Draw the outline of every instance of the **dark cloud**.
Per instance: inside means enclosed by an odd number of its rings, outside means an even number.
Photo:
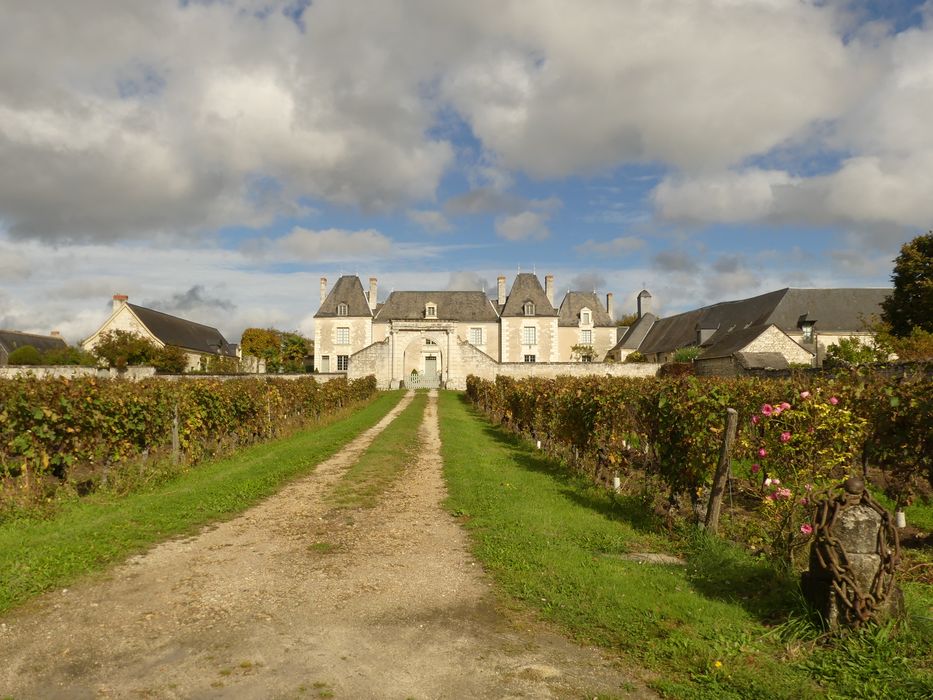
[[[236,308],[234,304],[228,300],[217,297],[213,297],[206,292],[203,285],[194,285],[185,292],[176,294],[166,300],[149,302],[145,305],[157,310],[169,312],[183,312],[198,309],[211,308],[232,311]]]
[[[570,283],[573,290],[580,291],[595,291],[604,288],[606,284],[606,280],[601,274],[594,272],[585,272],[579,274],[572,278]]]
[[[675,250],[666,250],[655,255],[653,259],[653,263],[656,268],[663,272],[694,272],[699,270],[699,266],[693,256],[683,251]]]
[[[712,266],[713,270],[719,273],[733,273],[737,272],[744,267],[744,263],[743,258],[739,255],[722,255],[713,262]]]

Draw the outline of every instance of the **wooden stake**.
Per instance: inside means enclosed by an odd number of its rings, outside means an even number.
[[[731,469],[731,452],[737,429],[737,412],[731,408],[727,408],[725,429],[719,462],[715,474],[705,521],[705,529],[713,534],[717,534],[722,501]]]

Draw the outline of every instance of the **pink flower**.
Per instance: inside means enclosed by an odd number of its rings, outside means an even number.
[[[808,505],[809,501],[808,498],[804,497],[799,500],[799,503],[804,506]]]
[[[812,525],[808,523],[805,523],[800,526],[800,531],[805,535],[810,535],[813,533],[813,529]]]
[[[766,403],[762,405],[761,409],[761,413],[766,416],[771,416],[774,410],[771,405]]]
[[[780,488],[775,492],[774,496],[775,500],[787,500],[792,497],[792,493],[790,489],[786,488]]]
[[[811,395],[809,391],[802,391],[804,392],[800,392],[800,398],[804,400],[808,399]]]
[[[783,410],[787,410],[791,409],[792,405],[787,402],[782,402],[779,407]]]
[[[779,479],[775,478],[774,477],[771,481],[772,484],[778,485],[781,483]]]
[[[753,415],[751,419],[752,424],[757,425],[760,421],[760,417],[757,415]]]
[[[838,398],[835,396],[831,396],[829,399],[829,403],[833,405],[837,405],[839,402]]]
[[[760,465],[756,463],[751,465],[750,470],[752,474],[757,474],[760,470]]]
[[[790,442],[791,438],[791,433],[788,431],[786,431],[781,433],[780,439],[782,443]]]
[[[774,416],[774,417],[778,416],[782,413],[783,409],[779,406],[773,408],[772,416]]]
[[[758,450],[758,455],[763,458],[767,456],[767,450],[763,447]]]

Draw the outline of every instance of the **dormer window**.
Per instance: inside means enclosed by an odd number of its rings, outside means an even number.
[[[531,301],[526,301],[523,306],[523,312],[525,316],[535,316],[535,304]]]
[[[437,319],[437,309],[436,304],[430,302],[425,305],[425,318],[432,319]]]
[[[582,309],[580,315],[580,322],[582,326],[588,326],[592,324],[592,318],[591,313],[589,309]]]
[[[337,316],[348,316],[348,305],[345,303],[339,303],[337,306]]]

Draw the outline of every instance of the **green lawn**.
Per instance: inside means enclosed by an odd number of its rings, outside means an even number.
[[[933,624],[930,620],[933,600],[929,587],[908,587],[911,616],[900,635],[893,641],[889,630],[870,630],[829,648],[812,641],[814,630],[805,620],[793,583],[784,581],[768,565],[723,542],[699,536],[674,544],[636,499],[620,497],[586,483],[544,457],[529,444],[489,425],[468,406],[463,395],[443,391],[440,400],[441,431],[450,510],[461,517],[472,536],[476,555],[492,574],[505,597],[530,607],[578,639],[612,649],[628,665],[643,668],[651,685],[666,696],[681,698],[807,698],[812,697],[905,698],[933,697]],[[636,563],[622,558],[630,552],[678,552],[687,558],[687,566]]]
[[[179,534],[188,533],[209,522],[231,517],[278,490],[288,480],[306,474],[367,428],[373,426],[399,402],[404,392],[385,392],[360,409],[283,439],[249,447],[227,458],[204,463],[166,483],[125,496],[100,493],[66,504],[50,520],[22,519],[0,524],[0,613],[44,591],[67,584],[84,574],[99,570],[157,542]]]

